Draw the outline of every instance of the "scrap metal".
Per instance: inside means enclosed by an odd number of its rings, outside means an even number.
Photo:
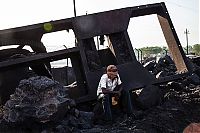
[[[67,58],[71,59],[72,64],[76,77],[78,88],[75,93],[79,95],[76,99],[77,102],[82,102],[91,100],[96,98],[96,91],[99,80],[104,71],[106,66],[110,64],[114,64],[118,67],[121,78],[123,82],[123,87],[126,89],[132,90],[151,84],[163,82],[163,79],[157,79],[142,66],[142,64],[137,61],[133,50],[134,44],[131,43],[127,30],[130,20],[138,17],[146,15],[157,14],[158,19],[169,49],[175,63],[178,72],[185,73],[192,71],[191,64],[188,62],[173,25],[166,7],[162,1],[161,3],[150,4],[146,5],[131,7],[103,12],[87,15],[75,17],[59,20],[47,22],[31,25],[15,28],[3,30],[0,31],[0,46],[15,45],[19,45],[17,49],[21,49],[26,45],[30,46],[36,54],[25,57],[0,62],[0,71],[11,71],[9,69],[24,66],[29,66],[39,64],[44,64],[53,61]],[[74,48],[47,53],[45,46],[41,43],[41,39],[44,34],[62,30],[73,30],[77,40],[77,44]],[[108,37],[114,52],[114,55],[110,49],[101,50],[97,50],[95,44],[94,37],[103,35]],[[174,78],[166,77],[164,81],[169,81]],[[13,81],[7,80],[8,84]],[[44,73],[42,74],[45,76],[48,74]],[[3,88],[0,88],[4,91],[7,91]]]

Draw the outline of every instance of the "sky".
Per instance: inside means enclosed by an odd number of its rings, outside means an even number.
[[[188,36],[189,40],[189,45],[200,44],[199,39],[199,0],[140,0],[76,0],[76,12],[77,16],[85,15],[86,13],[90,14],[105,11],[122,8],[155,3],[161,2],[165,2],[167,8],[180,41],[183,47],[187,46],[186,45],[186,34],[184,34],[185,29],[188,28],[190,34]],[[53,20],[57,20],[67,18],[74,17],[73,0],[9,0],[1,0],[0,16],[1,20],[0,25],[0,30],[34,24]],[[141,17],[131,18],[128,29],[129,37],[130,37],[133,48],[138,48],[150,46],[167,46],[156,15],[150,15]],[[42,38],[42,42],[46,45],[48,51],[52,51],[60,49],[64,49],[63,45],[70,47],[74,47],[74,35],[72,31],[68,32],[64,31],[58,32],[45,34]]]

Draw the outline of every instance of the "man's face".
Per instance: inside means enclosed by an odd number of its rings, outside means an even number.
[[[117,68],[113,68],[115,69],[111,69],[107,70],[108,77],[111,79],[113,79],[117,77],[118,73],[118,72]]]

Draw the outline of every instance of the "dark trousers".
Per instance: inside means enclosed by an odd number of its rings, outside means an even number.
[[[129,91],[123,90],[121,92],[121,96],[119,98],[119,103],[122,110],[126,112],[124,113],[131,114],[133,110],[133,109],[131,101],[131,99]],[[112,113],[111,109],[112,103],[112,99],[111,99],[113,95],[114,94],[105,94],[103,98],[102,97],[102,102],[105,118],[107,120],[112,120]]]

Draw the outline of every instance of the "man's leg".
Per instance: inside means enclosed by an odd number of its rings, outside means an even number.
[[[121,103],[127,114],[131,114],[133,112],[133,108],[131,100],[130,93],[128,90],[124,90],[124,88],[121,93],[121,98],[120,96],[121,100],[120,98],[121,102]]]
[[[110,99],[110,95],[109,94],[105,94],[102,100],[103,110],[104,108],[105,119],[108,120],[112,120],[112,114],[111,110],[111,106],[110,102],[111,104]]]

